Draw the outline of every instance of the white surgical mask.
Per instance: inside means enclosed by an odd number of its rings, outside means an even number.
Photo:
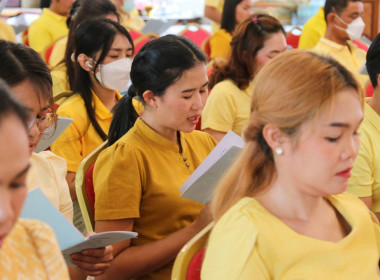
[[[342,19],[338,16],[338,17],[343,23],[347,25],[347,28],[345,29],[335,25],[337,28],[346,32],[351,40],[359,39],[361,37],[364,30],[365,24],[363,20],[360,16],[358,17],[350,23],[349,24],[347,23]]]
[[[128,13],[133,11],[135,7],[135,1],[133,0],[124,0],[124,2],[122,8],[124,11]]]
[[[128,58],[123,58],[107,64],[99,64],[99,71],[95,73],[95,76],[99,82],[105,87],[109,89],[120,91],[125,91],[129,82],[130,78],[130,74],[132,62],[132,59]]]

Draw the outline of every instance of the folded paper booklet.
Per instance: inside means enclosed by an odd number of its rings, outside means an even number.
[[[53,230],[58,241],[59,246],[68,265],[71,265],[71,254],[81,252],[86,249],[101,248],[127,239],[136,238],[138,234],[136,232],[122,231],[106,232],[98,233],[87,238],[84,237],[49,201],[39,188],[29,192],[24,204],[20,217],[22,218],[39,220],[49,225]]]
[[[63,132],[73,121],[73,119],[69,118],[58,117],[57,124],[56,128],[44,133],[35,150],[36,153],[46,150]]]
[[[181,197],[189,199],[206,204],[211,200],[215,188],[218,182],[227,170],[232,164],[234,160],[240,151],[245,145],[244,140],[239,136],[233,132],[229,131],[207,157],[198,167],[179,190],[182,192]]]

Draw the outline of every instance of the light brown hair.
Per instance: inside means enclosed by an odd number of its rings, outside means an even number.
[[[236,161],[218,185],[212,204],[214,219],[218,219],[232,206],[240,199],[246,196],[253,196],[257,191],[269,186],[277,172],[273,157],[273,152],[266,142],[262,133],[263,127],[267,124],[272,124],[276,126],[285,134],[291,137],[295,137],[300,128],[306,121],[315,119],[327,106],[331,105],[337,93],[347,88],[351,88],[357,91],[363,105],[363,93],[361,87],[348,70],[332,58],[323,57],[314,53],[303,50],[292,50],[279,55],[266,65],[262,69],[255,79],[255,85],[253,91],[251,107],[252,113],[243,134],[246,142],[246,146]]]

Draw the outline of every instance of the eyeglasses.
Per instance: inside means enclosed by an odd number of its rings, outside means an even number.
[[[29,122],[28,126],[28,130],[29,130],[34,126],[32,125],[36,124],[38,129],[39,129],[40,133],[45,133],[50,131],[53,129],[54,129],[57,116],[55,113],[47,113],[40,117],[39,116],[35,117]]]

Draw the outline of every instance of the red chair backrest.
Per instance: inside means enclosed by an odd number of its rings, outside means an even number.
[[[286,38],[287,45],[292,47],[294,49],[298,48],[300,38],[302,31],[299,27],[294,27],[287,33]]]
[[[201,272],[202,264],[204,259],[206,248],[203,248],[195,254],[190,263],[188,267],[187,275],[186,280],[201,280]]]
[[[353,40],[353,43],[360,49],[365,50],[363,51],[368,52],[369,46],[362,42],[355,40]]]
[[[200,47],[202,47],[203,42],[211,36],[211,34],[207,31],[201,28],[194,26],[190,26],[190,27],[184,30],[180,35],[185,37],[189,39],[199,46]],[[193,30],[191,29],[192,27],[197,28],[197,30]]]
[[[130,29],[129,32],[130,36],[131,34],[132,41],[134,41],[139,38],[144,34],[140,32],[132,29]]]
[[[371,82],[369,82],[367,86],[365,91],[366,97],[371,97],[373,96],[373,92],[374,90],[373,86]]]
[[[22,35],[22,42],[24,45],[29,46],[28,35],[28,28],[23,31],[21,37]]]
[[[85,181],[86,190],[90,204],[94,214],[95,214],[94,203],[95,205],[95,197],[93,179],[93,174],[95,163],[95,161],[89,168],[87,171]]]
[[[207,56],[210,57],[211,52],[210,39],[211,38],[207,38],[203,43],[202,45],[202,49]]]
[[[44,58],[47,65],[50,65],[49,60],[55,45],[55,43],[53,44],[46,49],[45,54],[45,58]]]

